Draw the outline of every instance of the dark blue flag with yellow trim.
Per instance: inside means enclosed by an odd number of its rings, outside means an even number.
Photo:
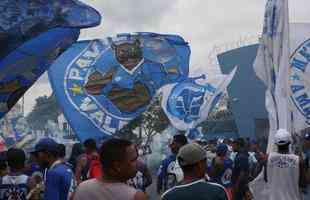
[[[47,1],[39,0],[21,0],[17,1],[5,0],[1,0],[0,3],[0,118],[5,115],[34,82],[45,72],[52,62],[65,50],[79,38],[79,29],[95,26],[100,23],[101,17],[99,13],[94,9],[78,1],[72,0]]]
[[[188,76],[190,51],[189,45],[182,37],[175,35],[167,35],[152,33],[136,33],[134,34],[120,34],[115,37],[102,40],[84,41],[76,43],[61,56],[53,65],[49,71],[49,76],[53,89],[66,117],[80,140],[84,140],[91,137],[98,140],[112,135],[123,127],[127,123],[141,114],[147,108],[156,92],[159,88],[166,84],[177,82],[183,80]]]

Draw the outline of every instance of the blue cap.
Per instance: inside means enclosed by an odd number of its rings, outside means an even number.
[[[306,133],[305,132],[304,139],[306,140],[310,140],[310,132]]]
[[[49,138],[42,138],[44,139],[40,139],[38,143],[35,146],[33,153],[41,152],[44,151],[53,152],[57,151],[58,143],[56,143],[53,139]]]
[[[216,153],[219,154],[226,154],[228,150],[228,148],[226,144],[222,143],[218,145],[217,144]]]

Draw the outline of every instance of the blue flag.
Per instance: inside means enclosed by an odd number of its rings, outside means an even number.
[[[84,28],[96,26],[100,24],[101,18],[100,14],[94,9],[76,0],[61,0],[53,1],[31,0],[21,0],[17,1],[7,0],[1,0],[0,3],[0,58],[2,58],[25,42],[53,28],[57,27]]]
[[[52,62],[59,54],[64,49],[68,48],[72,43],[76,41],[79,35],[79,29],[63,28],[56,28],[42,34],[36,38],[27,42],[0,61],[0,118],[4,116],[15,104],[31,86],[47,69]]]
[[[49,76],[54,91],[67,119],[81,141],[91,137],[99,140],[105,137],[112,135],[130,121],[138,116],[146,109],[157,90],[164,85],[170,83],[177,82],[184,79],[188,76],[190,51],[189,45],[180,36],[174,35],[164,35],[153,33],[138,33],[134,34],[120,34],[113,38],[108,38],[104,40],[83,41],[75,44],[60,57],[49,70]]]
[[[99,25],[101,18],[100,14],[92,8],[75,0],[44,1],[38,0],[21,0],[17,1],[1,0],[0,3],[0,93],[0,118],[5,115],[34,82],[47,70],[50,65],[58,56],[75,42],[79,36],[79,29]]]

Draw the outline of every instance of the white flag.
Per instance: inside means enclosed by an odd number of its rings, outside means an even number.
[[[310,126],[310,77],[309,70],[308,66],[310,66],[310,24],[292,24],[290,45],[292,50],[291,51],[291,55],[289,77],[289,85],[288,90],[291,107],[293,115],[293,128],[296,133],[301,133],[302,130]]]
[[[187,131],[196,127],[200,123],[206,120],[209,114],[215,107],[223,95],[227,87],[230,83],[236,73],[237,67],[228,75],[224,78],[220,85],[216,88],[211,85],[212,84],[207,83],[203,85],[197,84],[193,78],[190,78],[179,83],[171,84],[165,86],[160,89],[159,92],[161,95],[161,105],[163,109],[170,121],[173,126],[178,129]]]
[[[264,83],[267,87],[266,94],[266,98],[265,102],[268,113],[270,128],[269,132],[268,147],[267,151],[274,151],[275,149],[273,145],[274,137],[277,129],[282,128],[290,131],[291,127],[291,121],[288,100],[288,89],[289,55],[290,51],[289,42],[289,17],[288,0],[268,0],[266,4],[265,13],[263,32],[260,41],[260,45],[258,50],[257,57],[254,63],[254,69],[257,75]],[[262,173],[250,185],[253,192],[254,199],[264,200],[268,198],[268,193],[271,192],[266,183],[264,182]]]
[[[264,83],[267,87],[266,94],[266,106],[269,116],[270,128],[268,144],[268,151],[270,151],[273,143],[273,137],[277,129],[281,128],[290,130],[291,126],[290,122],[291,122],[290,114],[288,104],[288,94],[287,90],[288,86],[289,56],[290,51],[289,44],[289,27],[288,4],[288,0],[268,0],[266,5],[264,25],[262,36],[256,59],[254,63],[254,69],[257,75]]]

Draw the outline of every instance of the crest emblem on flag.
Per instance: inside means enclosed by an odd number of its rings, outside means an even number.
[[[167,103],[167,109],[170,114],[185,122],[186,123],[190,123],[198,119],[199,119],[201,107],[207,99],[204,99],[206,91],[212,94],[215,92],[215,88],[208,84],[206,86],[195,83],[195,81],[190,79],[189,81],[185,81],[179,84],[175,85],[171,92],[170,96]]]
[[[310,126],[310,85],[309,76],[310,68],[309,70],[310,58],[310,39],[305,41],[296,49],[291,58],[289,83],[290,97],[291,100],[297,109],[302,115],[304,118],[306,123]]]

